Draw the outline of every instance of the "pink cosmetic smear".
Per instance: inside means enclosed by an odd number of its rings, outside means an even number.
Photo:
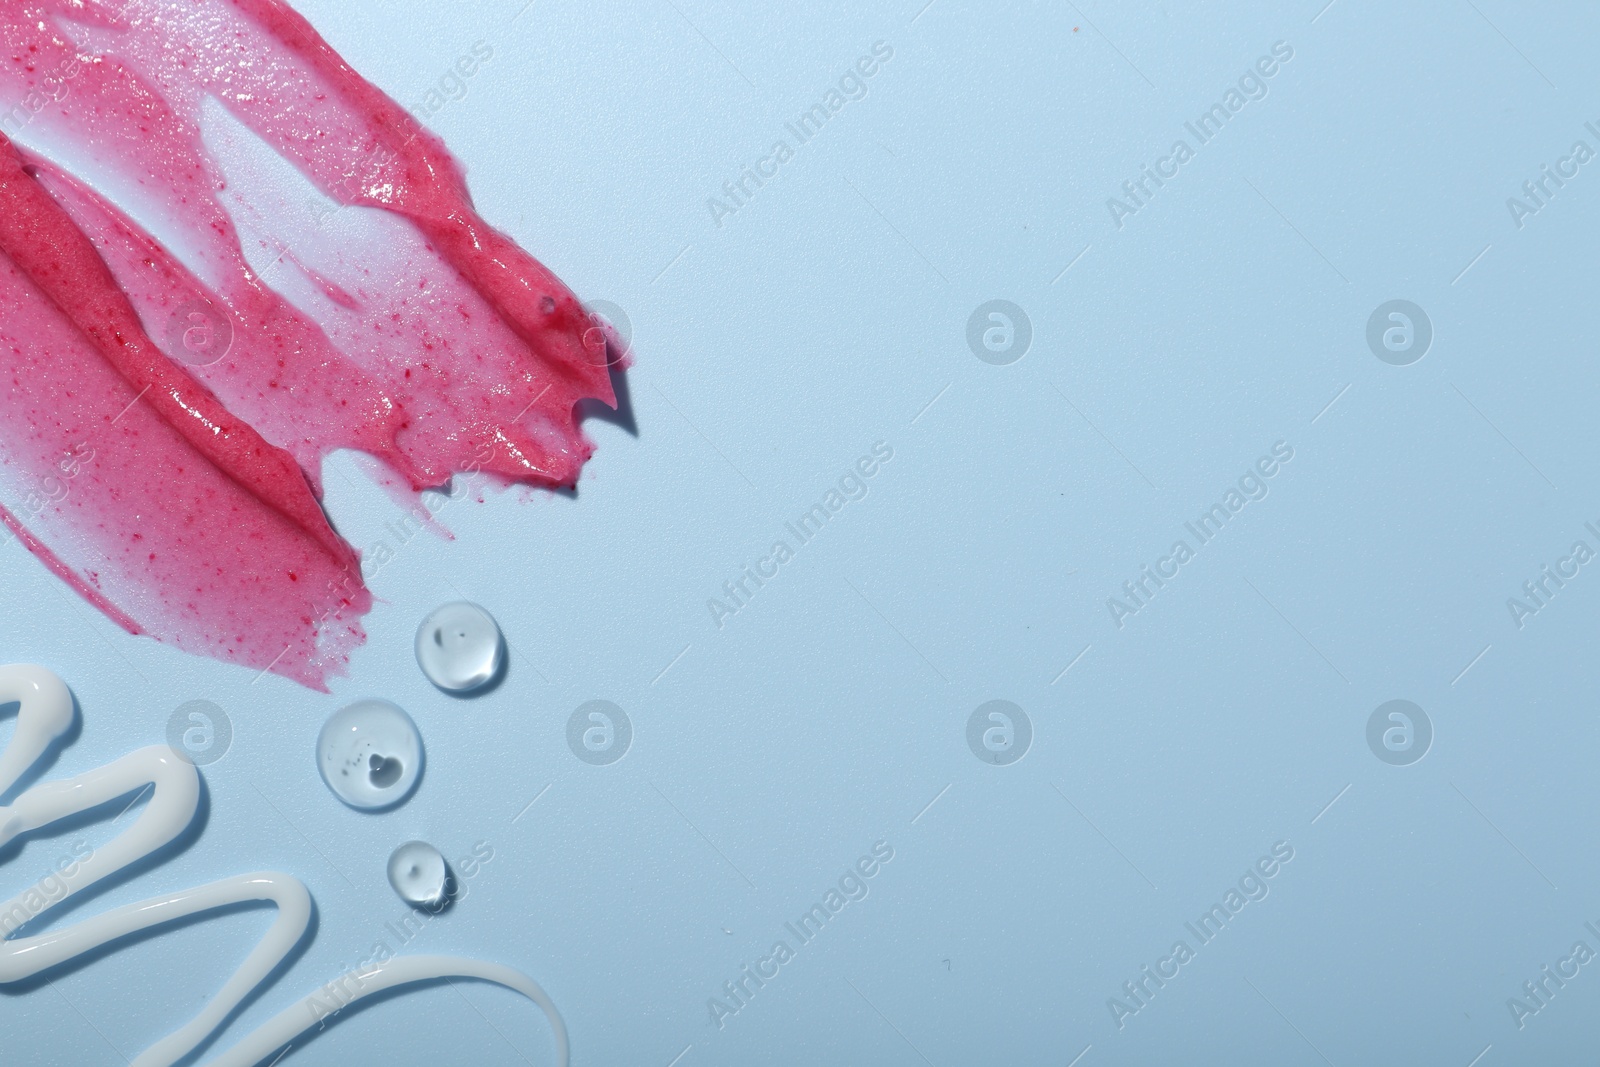
[[[400,107],[352,71],[304,20],[275,0],[132,0],[114,7],[70,0],[0,1],[0,98],[24,100],[0,125],[48,151],[52,161],[0,139],[0,347],[12,385],[0,408],[0,486],[9,500],[43,501],[2,517],[35,553],[97,607],[130,631],[322,688],[363,637],[357,620],[370,606],[354,551],[330,528],[318,505],[320,463],[333,450],[352,447],[377,457],[415,491],[470,469],[533,485],[571,486],[591,452],[573,410],[586,397],[613,404],[607,335],[554,275],[476,215],[455,160]],[[201,137],[202,109],[219,107],[334,201],[354,207],[360,238],[295,224],[234,194]],[[245,248],[269,252],[270,270],[252,271]],[[93,173],[94,188],[71,171]]]
[[[261,669],[272,668],[309,685],[320,685],[362,635],[354,619],[371,605],[367,592],[346,582],[355,554],[332,532],[291,456],[262,439],[157,350],[91,244],[29,174],[8,142],[0,145],[0,350],[9,380],[0,401],[0,427],[4,427],[4,476],[13,499],[42,492],[49,504],[24,517],[8,512],[2,518],[46,564],[119,624],[185,648]]]

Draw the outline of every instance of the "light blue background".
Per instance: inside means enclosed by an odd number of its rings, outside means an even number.
[[[77,692],[85,726],[51,774],[76,773],[163,737],[178,703],[211,698],[233,717],[233,749],[208,769],[209,823],[194,845],[73,915],[264,866],[303,877],[320,907],[315,942],[229,1031],[237,1035],[355,963],[405,910],[383,878],[393,845],[421,836],[457,859],[481,839],[496,852],[461,903],[407,948],[502,960],[543,982],[570,1024],[574,1064],[1152,1064],[1572,1063],[1593,1052],[1600,979],[1587,968],[1519,1031],[1505,1003],[1600,921],[1595,635],[1600,579],[1586,570],[1519,631],[1504,603],[1600,518],[1593,273],[1600,163],[1591,164],[1519,231],[1504,202],[1600,119],[1596,12],[1576,2],[976,3],[759,7],[709,0],[615,4],[300,0],[299,6],[359,71],[411,104],[480,38],[496,56],[431,123],[466,164],[479,208],[588,298],[615,301],[632,318],[637,365],[628,376],[639,435],[591,419],[597,450],[575,497],[509,493],[443,510],[456,539],[417,538],[376,578],[368,641],[329,697],[126,636],[72,597],[14,542],[4,549],[4,656],[51,664]],[[187,1019],[255,944],[268,916],[252,911],[184,928],[0,1000],[7,1063],[117,1064]],[[434,988],[348,1017],[284,1064],[550,1063],[553,1048],[538,1013],[503,990]],[[310,748],[329,712],[368,695],[397,700],[421,725],[430,761],[416,797],[381,817],[344,809],[319,781]],[[506,684],[473,702],[440,696],[414,667],[411,636],[426,611],[458,596],[482,603],[502,622],[514,657]],[[896,851],[872,886],[720,1031],[705,1004],[879,838]],[[1104,603],[1280,439],[1295,459],[1149,606],[1117,629]],[[1119,1031],[1106,1004],[1278,840],[1296,851],[1271,888]],[[705,604],[879,439],[895,458],[739,615],[717,630]],[[1295,58],[1120,231],[1104,204],[1279,39]],[[880,39],[895,56],[738,214],[715,226],[706,205]],[[1034,723],[1033,750],[1009,768],[983,765],[964,742],[967,715],[994,697],[1018,702]],[[328,470],[330,513],[358,547],[378,540],[399,510],[342,456]],[[621,763],[592,768],[565,747],[567,715],[594,697],[625,707],[637,736]],[[1391,297],[1425,307],[1436,337],[1421,363],[1393,368],[1367,350],[1366,317]],[[1392,768],[1366,748],[1368,714],[1397,696],[1423,706],[1437,734],[1426,759]],[[968,314],[996,296],[1026,309],[1035,338],[1020,363],[990,367],[965,346]],[[0,878],[12,893],[104,824],[31,843]]]

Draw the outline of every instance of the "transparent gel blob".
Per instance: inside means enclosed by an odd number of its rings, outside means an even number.
[[[406,799],[417,784],[423,761],[423,746],[417,728],[405,711],[387,700],[371,699],[353,703],[330,716],[320,732],[317,749],[318,770],[333,793],[352,808],[374,810],[390,807]]]
[[[448,894],[449,868],[443,856],[433,845],[420,841],[408,841],[394,850],[388,864],[388,878],[398,897],[414,907],[437,908],[445,902]]]
[[[415,646],[418,663],[426,677],[441,690],[453,693],[467,693],[487,685],[499,674],[505,657],[504,643],[497,623],[483,608],[469,602],[452,602],[439,607],[424,620],[417,633]]]

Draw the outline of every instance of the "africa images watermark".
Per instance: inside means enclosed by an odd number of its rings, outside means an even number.
[[[1181,173],[1181,167],[1195,158],[1199,148],[1208,144],[1220,134],[1224,126],[1250,102],[1264,99],[1269,93],[1268,83],[1294,56],[1294,50],[1288,42],[1280,40],[1271,44],[1270,55],[1262,55],[1224,93],[1220,102],[1214,103],[1193,120],[1183,123],[1189,137],[1176,138],[1166,155],[1160,157],[1151,165],[1142,165],[1138,175],[1122,183],[1121,191],[1124,198],[1111,197],[1106,200],[1106,207],[1117,230],[1123,229],[1125,218],[1135,215],[1152,201],[1156,192]]]
[[[880,39],[871,45],[869,54],[862,55],[836,79],[819,101],[803,111],[794,119],[784,123],[785,134],[774,142],[767,153],[748,166],[743,167],[737,178],[724,183],[721,196],[707,197],[706,205],[714,224],[720,229],[726,217],[733,215],[749,203],[758,191],[779,175],[781,167],[796,157],[796,149],[812,140],[832,117],[842,112],[848,103],[865,99],[869,92],[869,82],[894,56],[894,48]]]
[[[1521,595],[1507,598],[1506,605],[1512,621],[1518,630],[1524,628],[1528,621],[1546,607],[1565,586],[1579,575],[1582,566],[1595,558],[1596,552],[1586,541],[1579,539],[1573,542],[1567,554],[1556,559],[1553,567],[1549,564],[1542,564],[1539,574],[1523,583],[1520,591]],[[1585,522],[1585,528],[1600,542],[1600,531],[1593,522]]]
[[[720,1030],[726,1026],[726,1020],[747,1008],[757,992],[781,973],[781,968],[796,958],[798,950],[806,946],[820,934],[827,923],[842,912],[849,903],[865,900],[870,892],[869,884],[895,856],[894,848],[881,838],[870,847],[869,854],[861,856],[838,877],[835,884],[829,886],[818,901],[796,919],[783,924],[789,937],[777,939],[767,954],[741,966],[736,977],[724,983],[720,994],[707,999],[708,1018]]]
[[[434,904],[414,906],[396,919],[383,923],[383,933],[360,962],[306,997],[302,1002],[319,1029],[364,992],[366,983],[378,965],[394,958],[397,952],[419,936],[432,920],[468,894],[467,884],[496,856],[493,848],[487,841],[479,840],[473,844],[470,854],[463,857],[451,868],[450,883],[454,891]]]
[[[1195,539],[1193,547],[1185,537],[1176,540],[1166,555],[1143,567],[1135,578],[1124,582],[1122,588],[1126,599],[1115,596],[1107,598],[1106,605],[1112,621],[1119,630],[1125,626],[1124,620],[1145,608],[1161,589],[1180,574],[1181,568],[1195,558],[1199,548],[1213,540],[1228,522],[1251,502],[1265,499],[1270,490],[1268,484],[1294,456],[1294,449],[1286,441],[1278,440],[1272,447],[1269,454],[1260,456],[1226,491],[1221,500],[1202,512],[1196,519],[1184,523],[1185,531]]]
[[[408,110],[419,122],[434,118],[451,103],[464,100],[468,95],[469,83],[495,55],[494,49],[486,40],[480,39],[472,44],[469,49],[458,57]]]
[[[11,108],[0,113],[0,133],[13,139],[31,124],[37,116],[53,104],[62,104],[70,94],[73,81],[83,69],[95,62],[94,57],[80,53],[60,63],[56,70],[43,72],[35,85],[26,92],[21,101]]]
[[[1525,227],[1527,219],[1539,213],[1552,200],[1567,183],[1579,175],[1581,167],[1596,158],[1596,151],[1585,140],[1577,139],[1567,154],[1558,158],[1553,168],[1548,164],[1540,164],[1539,175],[1522,183],[1522,195],[1507,198],[1506,205],[1515,228],[1520,230]],[[1600,130],[1593,121],[1585,121],[1584,128],[1600,142]]]
[[[1582,967],[1596,958],[1596,952],[1583,939],[1575,942],[1567,955],[1556,959],[1554,966],[1542,964],[1538,978],[1523,982],[1522,995],[1508,998],[1506,1006],[1518,1030],[1525,1029],[1528,1019],[1540,1013],[1570,981],[1578,976]],[[1600,938],[1600,930],[1593,921],[1585,921],[1584,926],[1591,935]]]
[[[1193,922],[1184,922],[1185,929],[1196,943],[1192,947],[1185,938],[1176,939],[1167,955],[1158,958],[1153,965],[1142,965],[1136,978],[1122,983],[1123,997],[1109,997],[1106,1004],[1118,1031],[1125,1028],[1127,1019],[1148,1008],[1158,991],[1181,974],[1181,968],[1197,958],[1198,948],[1208,945],[1222,933],[1230,921],[1241,913],[1248,903],[1263,901],[1270,894],[1270,883],[1295,856],[1294,848],[1287,840],[1279,840],[1270,847],[1270,855],[1263,855],[1242,874],[1223,896]]]
[[[715,597],[708,599],[707,605],[712,621],[719,630],[724,627],[726,618],[736,615],[749,605],[756,592],[780,573],[780,568],[795,558],[797,550],[812,541],[833,517],[841,512],[847,503],[865,499],[869,492],[868,480],[876,476],[894,456],[893,448],[880,439],[873,444],[869,455],[863,455],[823,494],[822,499],[784,526],[788,536],[775,540],[768,554],[750,564],[744,565],[739,575],[723,584],[722,591],[726,599]]]
[[[63,457],[55,465],[56,473],[45,475],[25,497],[22,507],[13,512],[25,529],[28,520],[36,519],[46,508],[63,503],[69,495],[72,480],[80,475],[95,456],[95,450],[86,443],[79,443],[63,453]],[[8,542],[16,533],[8,523],[0,523],[0,545]]]
[[[384,528],[396,541],[392,545],[387,538],[378,538],[359,559],[359,579],[346,567],[337,578],[329,580],[327,591],[334,599],[321,609],[319,625],[328,623],[362,583],[369,582],[389,563],[398,557],[398,551],[416,537],[446,505],[453,501],[464,499],[489,482],[483,468],[495,457],[493,444],[483,443],[474,458],[468,461],[461,472],[453,476],[443,491],[425,490],[418,494],[419,502],[407,509],[399,520],[384,523]]]
[[[60,857],[53,866],[52,870],[31,887],[8,902],[8,906],[0,911],[0,940],[10,938],[21,928],[64,899],[70,893],[87,885],[87,881],[75,886],[89,860],[94,857],[95,851],[87,842],[80,840],[72,844],[70,855]]]

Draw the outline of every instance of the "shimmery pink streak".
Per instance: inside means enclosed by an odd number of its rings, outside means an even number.
[[[468,468],[538,485],[572,485],[591,450],[576,424],[574,405],[590,396],[612,404],[605,337],[561,281],[474,213],[458,165],[404,110],[354,73],[300,17],[275,0],[130,0],[116,8],[70,0],[0,0],[0,91],[28,102],[22,135],[68,166],[92,168],[98,192],[58,165],[0,143],[0,356],[13,384],[0,406],[5,498],[29,499],[77,448],[93,452],[61,499],[1,516],[37,554],[119,624],[183,647],[321,687],[362,635],[355,621],[370,605],[353,552],[328,526],[313,491],[323,457],[341,447],[374,454],[416,490]],[[280,268],[321,295],[288,301],[247,265],[219,170],[200,141],[200,108],[212,98],[334,200],[392,220],[365,248],[343,248],[314,233],[276,233]],[[221,360],[199,367],[174,359],[173,314],[196,300],[231,320],[235,340]],[[168,250],[133,219],[147,220],[174,245]]]
[[[124,626],[185,648],[259,669],[272,668],[315,687],[362,636],[354,619],[371,605],[368,592],[345,577],[357,569],[355,555],[331,530],[291,456],[267,443],[158,351],[87,239],[29,174],[7,141],[0,144],[0,358],[9,380],[0,397],[0,423],[5,435],[3,475],[13,500],[42,494],[49,504],[24,517],[8,514],[8,526],[25,519],[25,543],[92,603]]]

